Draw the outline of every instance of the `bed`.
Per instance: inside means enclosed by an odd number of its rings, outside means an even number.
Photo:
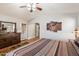
[[[6,56],[70,56],[75,55],[73,56],[78,56],[78,54],[73,45],[72,42],[67,42],[55,40],[53,40],[42,38],[44,39],[41,39],[37,40],[32,43],[29,44],[16,49],[6,54]]]

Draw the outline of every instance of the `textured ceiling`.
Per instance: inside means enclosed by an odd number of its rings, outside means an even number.
[[[35,17],[41,13],[49,14],[48,13],[54,14],[57,13],[55,14],[59,13],[57,14],[66,13],[71,13],[69,14],[75,13],[79,13],[79,4],[77,3],[40,3],[40,7],[41,6],[43,10],[42,11],[38,11],[31,13],[26,9],[28,8],[20,8],[19,6],[25,5],[27,4],[19,3],[0,3],[0,14],[2,14],[14,17],[20,18],[26,20],[28,20],[34,17]]]

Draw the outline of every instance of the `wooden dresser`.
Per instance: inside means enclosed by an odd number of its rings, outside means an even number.
[[[20,33],[7,33],[3,35],[0,35],[0,49],[3,48],[10,46],[14,44],[20,43]]]

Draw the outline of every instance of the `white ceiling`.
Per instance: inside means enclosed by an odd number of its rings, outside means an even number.
[[[79,13],[79,4],[77,3],[40,3],[40,7],[41,6],[43,10],[42,11],[38,11],[31,13],[26,9],[28,8],[19,8],[19,6],[25,5],[27,4],[19,3],[0,3],[0,14],[4,14],[10,16],[19,18],[27,20],[26,19],[28,20],[31,19],[31,18],[36,16],[40,13],[48,13],[46,14],[50,13],[53,14],[57,13],[55,14],[60,13],[71,13],[69,14],[75,13]]]

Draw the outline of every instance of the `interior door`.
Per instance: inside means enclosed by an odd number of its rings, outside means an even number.
[[[35,37],[39,38],[40,36],[40,27],[39,23],[35,23]]]

